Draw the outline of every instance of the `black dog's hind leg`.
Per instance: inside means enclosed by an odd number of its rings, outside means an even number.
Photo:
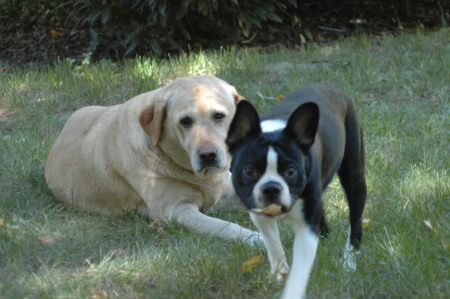
[[[324,238],[327,238],[328,234],[330,230],[328,225],[327,225],[325,217],[324,210],[322,209],[320,221],[320,236]]]
[[[365,178],[364,148],[363,135],[357,120],[354,110],[350,109],[345,121],[346,133],[346,141],[344,157],[340,168],[338,174],[341,184],[344,190],[349,207],[350,227],[349,244],[355,249],[359,249],[362,236],[362,216],[365,205],[367,194],[367,190]]]

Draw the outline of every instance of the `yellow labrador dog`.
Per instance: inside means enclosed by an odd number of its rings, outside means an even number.
[[[238,101],[242,99],[234,87],[214,76],[191,76],[177,79],[158,89],[139,95],[124,103],[109,107],[93,106],[81,108],[70,117],[50,151],[45,170],[47,184],[58,200],[69,203],[86,211],[110,214],[136,210],[159,222],[176,222],[198,232],[209,233],[227,239],[238,239],[253,244],[262,240],[259,234],[236,224],[210,217],[203,213],[216,204],[223,195],[232,192],[229,168],[230,160],[225,143],[226,135]]]

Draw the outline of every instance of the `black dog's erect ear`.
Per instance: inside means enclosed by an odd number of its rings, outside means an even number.
[[[235,147],[240,144],[248,138],[252,136],[256,136],[261,134],[260,120],[258,113],[254,107],[247,101],[242,100],[237,104],[236,112],[231,123],[226,140],[226,144],[231,151]]]
[[[302,150],[307,150],[313,145],[318,127],[319,121],[319,108],[317,104],[309,102],[298,107],[290,117],[286,127],[283,132],[294,139]]]

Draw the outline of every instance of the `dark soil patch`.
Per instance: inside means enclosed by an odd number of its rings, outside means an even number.
[[[419,29],[431,30],[445,26],[450,20],[450,1],[430,0],[415,1],[411,0],[379,1],[321,0],[323,1],[299,1],[295,17],[281,24],[275,23],[268,23],[263,28],[256,30],[248,37],[241,38],[237,43],[227,40],[213,40],[207,36],[200,36],[192,37],[190,49],[203,48],[213,48],[219,45],[224,46],[234,44],[240,46],[251,47],[255,46],[264,47],[274,45],[283,45],[291,47],[301,47],[308,43],[326,43],[341,38],[363,33],[372,36],[381,36]],[[86,59],[94,61],[105,57],[100,46],[96,52],[89,54],[90,36],[88,27],[68,28],[64,25],[52,26],[39,24],[30,29],[13,32],[0,32],[0,69],[5,72],[8,66],[20,67],[32,63],[40,63],[47,64],[59,59],[73,59],[78,63]],[[151,53],[147,45],[141,45],[133,55],[147,55]],[[109,54],[107,58],[114,59],[122,57],[123,49],[113,47],[113,55]],[[167,45],[163,49],[163,53],[173,53],[174,49]]]

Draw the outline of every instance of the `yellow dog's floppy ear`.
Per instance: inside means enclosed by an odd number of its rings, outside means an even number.
[[[232,93],[235,100],[235,104],[236,104],[241,101],[246,99],[241,95],[239,94],[234,86],[232,86]]]
[[[159,141],[162,128],[166,113],[166,107],[164,101],[157,100],[153,103],[142,110],[139,117],[139,121],[141,126],[148,135],[150,136],[153,146],[157,145]]]

